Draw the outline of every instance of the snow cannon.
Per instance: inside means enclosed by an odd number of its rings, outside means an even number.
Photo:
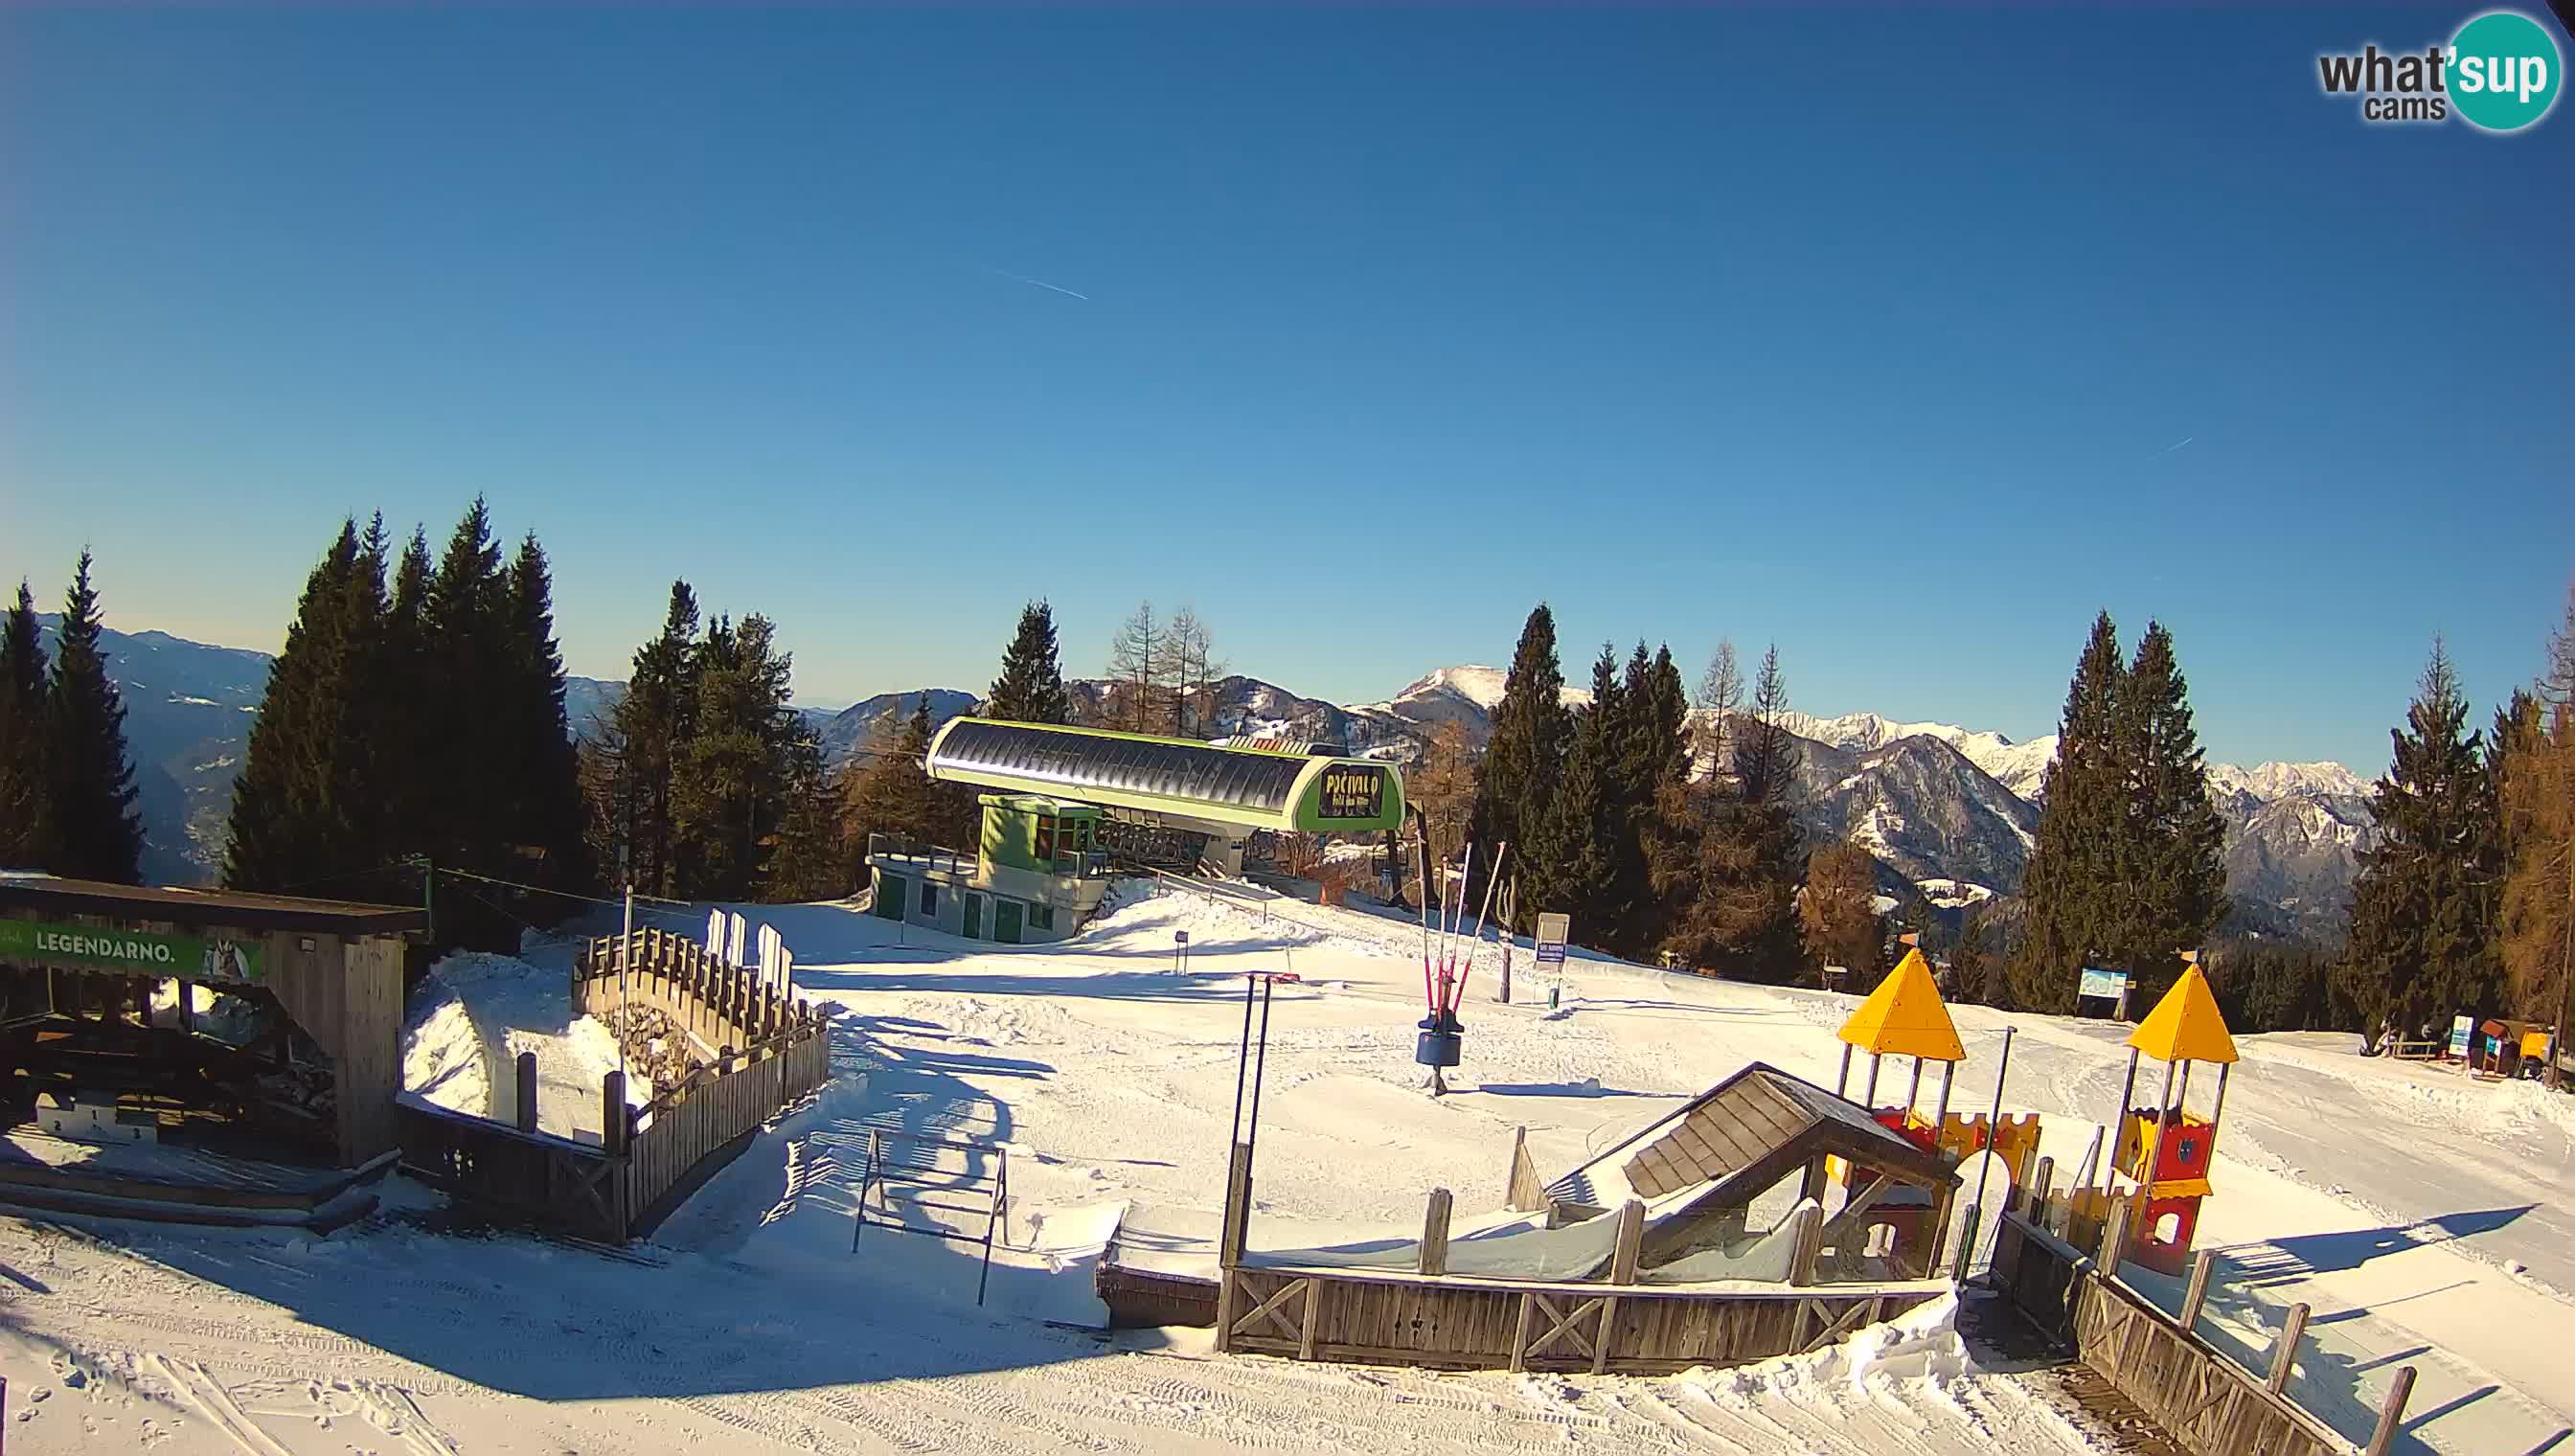
[[[2238,1054],[2195,952],[2186,955],[2183,974],[2127,1039],[2131,1054],[2117,1112],[2111,1169],[2144,1193],[2144,1214],[2129,1236],[2128,1256],[2156,1272],[2180,1277],[2190,1257],[2201,1201],[2214,1193],[2209,1178],[2229,1073]],[[2192,1065],[2212,1063],[2219,1069],[2211,1109],[2204,1119],[2186,1107]],[[2152,1057],[2166,1064],[2163,1088],[2152,1106],[2136,1106],[2134,1095],[2140,1057]]]

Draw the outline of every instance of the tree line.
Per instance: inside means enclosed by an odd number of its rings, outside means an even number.
[[[1526,932],[1543,910],[1567,913],[1578,941],[1630,957],[1668,956],[1682,964],[1746,978],[1784,982],[1836,944],[1833,916],[1806,933],[1799,921],[1798,889],[1807,858],[1791,808],[1798,753],[1784,723],[1787,691],[1775,648],[1766,653],[1747,691],[1730,646],[1721,647],[1701,682],[1696,713],[1667,645],[1650,653],[1640,640],[1624,661],[1605,643],[1592,665],[1589,702],[1568,708],[1551,609],[1541,602],[1525,621],[1483,750],[1469,765],[1462,732],[1436,732],[1413,783],[1435,859],[1449,859],[1469,840],[1478,848],[1464,893],[1480,905],[1498,846],[1511,846],[1500,870],[1518,878],[1516,929]]]
[[[2565,1013],[2575,972],[2575,588],[2570,590],[2565,620],[2549,640],[2537,681],[2511,692],[2484,731],[2469,728],[2470,712],[2455,669],[2437,639],[2403,724],[2391,730],[2391,764],[2373,788],[2378,839],[2363,853],[2345,950],[2313,988],[2339,1023],[2402,1037],[2444,1036],[2451,1017],[2509,1015],[2555,1024]]]
[[[0,628],[0,868],[31,868],[69,877],[138,884],[144,839],[131,760],[124,734],[124,708],[100,647],[99,597],[91,582],[92,555],[84,549],[67,590],[54,652],[49,658],[29,585],[23,580]]]
[[[308,577],[250,734],[228,821],[222,878],[232,888],[429,905],[435,943],[515,948],[523,925],[561,918],[564,895],[595,888],[552,605],[551,566],[535,533],[525,534],[505,562],[485,501],[474,500],[434,561],[419,528],[397,552],[379,514],[362,530],[348,518]],[[440,894],[437,871],[453,871]]]

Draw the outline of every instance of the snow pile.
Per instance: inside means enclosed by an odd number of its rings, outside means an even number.
[[[1938,1389],[1968,1381],[1977,1372],[1955,1327],[1958,1297],[1951,1293],[1932,1300],[1892,1321],[1867,1326],[1844,1341],[1806,1355],[1785,1357],[1721,1370],[1694,1369],[1676,1378],[1705,1387],[1711,1392],[1754,1399],[1776,1388],[1807,1387],[1860,1391],[1905,1382],[1925,1382]]]
[[[491,1105],[491,1067],[480,1032],[462,1001],[433,980],[424,984],[405,1027],[403,1046],[403,1088],[450,1110],[476,1116],[488,1115]]]

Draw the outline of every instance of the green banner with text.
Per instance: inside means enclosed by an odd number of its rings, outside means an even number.
[[[210,981],[257,981],[262,978],[261,947],[254,943],[229,939],[154,933],[0,918],[0,959],[25,958],[41,962],[89,965],[124,971]]]

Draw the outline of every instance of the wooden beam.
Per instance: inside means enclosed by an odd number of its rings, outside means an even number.
[[[1611,1293],[1601,1298],[1599,1323],[1595,1338],[1590,1372],[1596,1375],[1605,1372],[1610,1351],[1612,1334],[1620,1300],[1619,1294]]]
[[[2194,1330],[2204,1305],[2213,1271],[2215,1256],[2214,1251],[2202,1250],[2195,1255],[2178,1319],[2181,1329],[2186,1332]]]
[[[2284,1393],[2292,1374],[2297,1347],[2302,1339],[2310,1313],[2310,1307],[2305,1303],[2296,1303],[2289,1308],[2280,1334],[2275,1345],[2266,1383],[2269,1390],[2275,1395]]]
[[[1815,1267],[1823,1242],[1822,1220],[1817,1216],[1810,1216],[1799,1231],[1792,1257],[1790,1285],[1802,1287],[1814,1284]]]
[[[1311,1361],[1316,1358],[1319,1306],[1325,1281],[1310,1278],[1302,1281],[1305,1291],[1299,1338],[1298,1359]]]
[[[1616,1228],[1609,1282],[1615,1285],[1629,1285],[1636,1282],[1641,1255],[1641,1243],[1643,1232],[1644,1206],[1640,1200],[1629,1199],[1621,1207]]]
[[[1512,1374],[1525,1370],[1525,1358],[1535,1314],[1535,1292],[1523,1291],[1519,1297],[1515,1326],[1509,1349],[1507,1368]]]
[[[2410,1364],[2398,1369],[2382,1406],[2375,1429],[2368,1443],[2363,1449],[2362,1456],[2385,1456],[2399,1427],[2416,1378],[2416,1368]]]
[[[1450,1191],[1444,1188],[1434,1188],[1428,1195],[1423,1228],[1418,1248],[1418,1271],[1424,1274],[1443,1274],[1446,1270],[1452,1198]]]
[[[538,1131],[538,1091],[537,1058],[533,1051],[522,1051],[516,1060],[516,1116],[518,1129],[528,1132]]]

